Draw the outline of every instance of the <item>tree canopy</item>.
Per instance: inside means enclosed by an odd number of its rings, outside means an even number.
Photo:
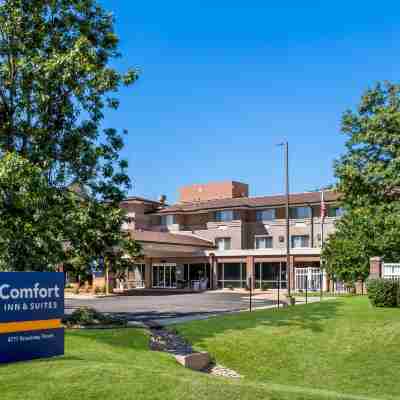
[[[60,254],[60,238],[70,243],[86,257],[90,249],[97,255],[99,246],[126,242],[120,230],[124,215],[118,206],[131,184],[127,173],[127,161],[120,157],[120,152],[123,147],[123,133],[105,125],[104,114],[107,109],[118,109],[117,93],[121,86],[131,86],[138,77],[136,69],[121,73],[111,66],[112,60],[120,56],[118,49],[118,38],[114,31],[114,21],[112,15],[104,10],[95,0],[5,0],[0,3],[0,157],[4,160],[3,173],[11,172],[16,164],[23,165],[23,172],[17,177],[27,189],[26,194],[32,193],[32,201],[23,203],[28,207],[34,207],[36,193],[58,220],[52,227],[44,215],[33,223],[34,229],[52,237],[44,248],[43,241],[33,241],[26,258],[31,263],[38,251],[47,252],[46,256],[49,263],[53,265]],[[21,224],[14,232],[12,237],[23,231],[30,222],[22,217],[29,212],[19,208]],[[85,195],[83,200],[76,201],[76,195],[71,197],[71,186],[81,188]],[[3,245],[11,242],[11,230],[1,230],[0,234]],[[11,212],[15,213],[15,205],[6,207],[3,201],[2,215],[8,218]],[[20,198],[11,194],[16,188],[8,185],[7,202],[13,202]],[[88,228],[83,235],[82,220]],[[37,192],[33,187],[38,182]]]
[[[373,256],[381,256],[390,261],[400,261],[400,203],[399,199],[400,189],[400,86],[392,83],[378,84],[363,95],[356,111],[348,111],[344,114],[342,122],[342,131],[347,137],[346,152],[335,164],[335,174],[338,180],[337,189],[343,194],[342,199],[345,215],[337,225],[336,231],[329,239],[323,251],[323,256],[326,260],[328,271],[345,280],[365,279],[368,275],[369,267],[369,258]]]

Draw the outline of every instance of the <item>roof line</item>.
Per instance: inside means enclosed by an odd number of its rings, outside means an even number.
[[[134,239],[138,242],[141,242],[155,244],[159,244],[175,246],[195,247],[214,248],[216,247],[210,243],[210,245],[202,244],[195,244],[181,243],[177,243],[161,241],[153,241],[155,240],[150,241],[138,239]]]

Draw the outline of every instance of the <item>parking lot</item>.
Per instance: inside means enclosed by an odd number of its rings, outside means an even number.
[[[65,304],[66,313],[70,313],[78,307],[84,306],[93,307],[99,311],[116,315],[122,316],[131,321],[146,321],[153,320],[161,322],[198,318],[205,318],[212,315],[229,312],[244,310],[249,309],[249,293],[233,292],[209,291],[208,292],[196,293],[171,294],[167,293],[148,293],[141,295],[136,295],[130,296],[126,295],[97,298],[67,298]],[[270,307],[274,305],[274,301],[263,296],[255,296],[253,299],[253,307],[258,308]]]

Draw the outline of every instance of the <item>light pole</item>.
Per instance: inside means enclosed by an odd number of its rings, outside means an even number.
[[[289,149],[288,140],[278,145],[284,147],[284,159],[285,181],[285,196],[286,202],[285,200],[286,216],[286,258],[287,284],[288,284],[287,289],[289,298],[291,294],[291,280],[290,257],[290,222],[289,217],[290,219],[289,212],[289,181]]]

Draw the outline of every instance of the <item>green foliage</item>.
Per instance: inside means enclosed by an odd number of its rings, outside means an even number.
[[[341,192],[345,194],[345,204],[354,208],[380,205],[384,203],[398,202],[398,189],[400,185],[400,144],[399,140],[400,130],[400,86],[389,83],[375,85],[373,89],[367,91],[363,96],[356,112],[347,111],[343,116],[342,125],[342,132],[349,137],[346,143],[347,152],[335,163],[336,176],[339,180],[338,187]]]
[[[377,307],[400,307],[400,282],[396,281],[379,278],[380,279],[372,279],[367,282],[368,296],[372,304]]]
[[[72,183],[78,183],[88,189],[91,195],[99,196],[105,199],[121,200],[123,193],[121,188],[129,186],[129,180],[126,174],[127,163],[118,156],[123,146],[122,136],[113,128],[107,128],[101,132],[104,109],[118,107],[118,100],[113,97],[121,86],[131,85],[137,78],[137,71],[131,70],[124,75],[109,66],[110,62],[120,55],[118,51],[118,39],[114,31],[112,15],[103,10],[95,0],[6,0],[0,3],[0,152],[16,151],[44,170],[51,185],[66,187]]]
[[[0,159],[0,270],[44,270],[54,267],[63,257],[62,225],[64,218],[62,210],[65,204],[65,197],[55,188],[49,186],[40,169],[14,153],[10,153]]]
[[[343,116],[342,131],[348,138],[346,144],[346,152],[335,164],[335,174],[338,179],[337,190],[342,193],[342,205],[346,214],[337,224],[335,233],[329,237],[323,252],[326,268],[331,275],[348,282],[367,278],[369,273],[369,258],[373,256],[382,256],[387,261],[396,261],[400,259],[400,203],[399,198],[400,176],[400,86],[388,83],[377,85],[365,93],[356,111],[347,111]]]
[[[85,326],[96,325],[124,325],[125,321],[121,319],[112,317],[108,315],[101,313],[94,309],[89,307],[81,307],[75,310],[74,310],[72,314],[68,316],[64,319],[64,323],[71,326],[81,325]]]
[[[118,38],[114,31],[114,19],[94,0],[3,0],[0,4],[0,124],[1,189],[0,198],[0,269],[52,269],[59,263],[67,260],[79,270],[92,257],[105,254],[115,247],[137,255],[138,245],[121,234],[121,227],[125,217],[119,209],[119,204],[130,184],[127,174],[128,163],[119,156],[124,144],[122,133],[104,125],[103,118],[105,110],[118,108],[119,102],[115,95],[119,88],[133,84],[138,76],[134,69],[122,74],[110,66],[111,62],[120,55],[118,51]],[[115,267],[124,263],[121,250],[118,254],[114,251],[111,258]]]

